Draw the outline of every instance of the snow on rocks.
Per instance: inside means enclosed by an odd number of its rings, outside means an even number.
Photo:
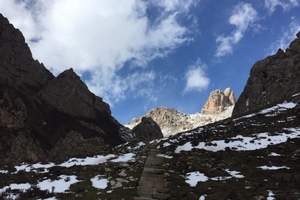
[[[235,178],[240,179],[245,177],[238,171],[231,170],[227,169],[225,169],[225,172],[229,174],[231,176],[223,176],[210,178],[210,180],[217,181],[222,181],[227,180],[233,178]]]
[[[8,174],[10,172],[7,170],[0,170],[0,174]]]
[[[135,160],[135,154],[133,153],[129,153],[121,155],[115,159],[111,160],[111,162],[134,162]]]
[[[270,190],[268,190],[268,193],[267,200],[275,200],[275,194]]]
[[[164,144],[163,142],[163,147],[167,147],[171,145],[170,143],[166,142]]]
[[[40,163],[37,163],[32,165],[24,164],[16,166],[15,167],[16,171],[14,172],[17,173],[21,171],[30,172],[43,173],[47,173],[49,168],[51,168],[55,166],[55,164],[53,163],[44,164]]]
[[[57,200],[56,197],[49,197],[51,198],[41,199],[37,199],[40,200]]]
[[[70,168],[74,166],[92,166],[102,164],[108,162],[118,163],[119,162],[123,163],[124,162],[134,162],[135,160],[135,155],[137,154],[132,153],[128,153],[126,154],[122,154],[117,157],[116,155],[112,154],[107,155],[103,156],[104,155],[98,155],[93,157],[79,158],[72,158],[60,164],[56,164],[52,163],[44,164],[38,163],[30,165],[31,164],[24,164],[16,166],[15,167],[16,171],[12,174],[16,174],[22,171],[29,173],[29,172],[42,173],[48,173],[50,168],[55,167],[61,167]],[[2,170],[1,169],[0,173],[8,173],[8,171]],[[137,146],[142,146],[146,144],[142,143]]]
[[[285,169],[289,170],[290,168],[286,166],[258,166],[260,167],[256,167],[263,170],[276,170]]]
[[[186,181],[184,181],[192,187],[196,187],[196,185],[200,182],[205,182],[209,180],[209,178],[202,173],[201,173],[197,171],[193,172],[187,173],[186,177]]]
[[[234,171],[228,169],[224,170],[233,177],[236,178],[240,179],[245,177],[242,175],[241,174],[239,171],[236,171],[232,170]]]
[[[243,136],[239,135],[235,137],[233,137],[226,141],[224,140],[214,140],[209,143],[201,142],[196,146],[192,146],[191,142],[188,142],[183,145],[178,146],[175,151],[175,153],[180,153],[183,151],[190,151],[194,149],[200,149],[208,151],[216,152],[221,151],[225,151],[226,147],[234,151],[250,151],[267,148],[268,146],[273,145],[284,143],[289,139],[300,138],[300,128],[288,128],[290,129],[285,129],[287,133],[281,132],[283,133],[278,133],[274,134],[264,133],[254,134],[250,136]]]
[[[282,156],[281,155],[273,152],[269,154],[269,156],[276,157]]]
[[[42,181],[37,184],[37,186],[40,190],[47,191],[51,193],[64,193],[70,189],[70,186],[80,181],[78,179],[77,181],[77,176],[72,176],[62,175],[58,177],[61,178],[57,180],[53,180],[47,179]]]
[[[0,189],[0,194],[1,194],[8,190],[19,190],[17,191],[25,192],[31,188],[31,184],[27,183],[23,183],[15,184],[17,183],[13,183],[8,186],[6,186]]]
[[[99,175],[97,176],[96,176],[90,179],[91,183],[92,181],[92,186],[97,189],[106,189],[108,186],[108,181],[109,183],[108,179],[104,178],[100,178],[103,177]]]
[[[171,156],[163,154],[158,154],[155,156],[164,158],[168,159],[172,159],[174,157],[172,156]]]
[[[65,162],[57,166],[59,166],[69,168],[75,166],[85,166],[90,165],[88,166],[94,165],[98,165],[106,162],[111,159],[115,157],[115,155],[111,154],[105,156],[101,155],[98,155],[98,156],[82,158],[83,159],[76,158],[72,158]]]
[[[261,110],[260,112],[256,113],[249,114],[235,119],[232,121],[236,121],[241,119],[250,118],[256,116],[258,114],[267,114],[273,112],[277,113],[278,112],[287,110],[295,108],[297,105],[296,103],[292,102],[283,102],[285,103],[278,104],[275,106],[265,109]],[[269,116],[271,116],[270,114]],[[272,116],[274,116],[273,114]]]
[[[199,200],[205,200],[207,195],[201,195],[199,198]]]
[[[191,142],[188,142],[183,145],[177,147],[175,151],[175,153],[180,153],[182,151],[190,151],[194,148],[196,148],[192,146]]]

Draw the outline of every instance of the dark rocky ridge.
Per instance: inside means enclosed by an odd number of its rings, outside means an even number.
[[[132,129],[132,131],[137,139],[141,141],[149,142],[153,140],[163,138],[163,134],[158,124],[150,117],[143,117],[141,121],[137,126]]]
[[[31,52],[21,32],[14,28],[0,13],[0,154],[1,164],[6,164],[27,161],[37,161],[49,159],[65,159],[70,156],[76,156],[94,154],[100,151],[108,151],[110,147],[119,144],[123,142],[121,135],[128,131],[111,116],[109,105],[103,102],[101,98],[96,96],[89,91],[87,87],[72,70],[68,70],[55,77],[40,63],[32,58]]]
[[[293,95],[300,92],[300,32],[299,32],[296,39],[291,43],[288,49],[284,52],[283,50],[279,49],[277,53],[262,60],[257,62],[253,67],[251,71],[250,76],[248,80],[245,88],[241,95],[236,104],[233,112],[233,116],[240,116],[247,113],[253,112],[260,109],[279,103],[286,99],[289,99]]]

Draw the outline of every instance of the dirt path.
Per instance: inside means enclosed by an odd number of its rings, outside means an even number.
[[[167,194],[169,193],[168,188],[168,184],[164,177],[165,172],[161,167],[163,163],[163,158],[155,156],[159,153],[159,151],[155,149],[151,149],[148,156],[139,184],[138,189],[138,197],[135,198],[135,200],[163,200],[168,199],[169,195]]]

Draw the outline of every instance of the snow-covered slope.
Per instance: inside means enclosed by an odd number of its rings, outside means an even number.
[[[30,163],[21,163],[16,166],[0,166],[0,198],[9,199],[122,199],[126,200],[139,199],[144,199],[145,195],[151,195],[152,190],[160,189],[160,196],[172,200],[180,199],[187,200],[212,199],[271,199],[285,199],[298,200],[300,196],[299,184],[300,180],[299,169],[300,155],[300,113],[299,100],[291,99],[290,101],[281,103],[245,116],[227,119],[166,138],[152,141],[148,144],[135,141],[121,145],[106,154],[70,159],[62,162]]]

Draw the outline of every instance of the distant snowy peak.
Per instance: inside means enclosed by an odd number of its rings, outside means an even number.
[[[201,112],[193,114],[187,114],[180,112],[175,109],[167,108],[159,107],[161,108],[156,108],[146,113],[145,117],[149,117],[153,119],[160,127],[164,136],[165,137],[189,130],[211,123],[231,117],[232,112],[236,101],[233,90],[230,88],[228,88],[223,91],[219,90],[212,91],[208,99]],[[126,126],[131,129],[137,126],[141,121],[142,117],[133,120],[128,124]]]

